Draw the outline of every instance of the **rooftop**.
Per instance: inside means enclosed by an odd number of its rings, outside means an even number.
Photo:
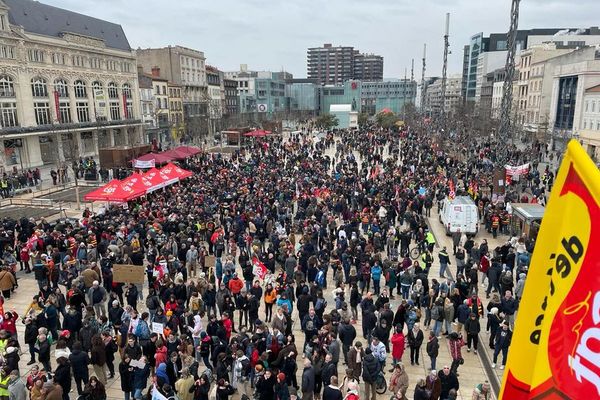
[[[9,9],[9,20],[11,24],[23,27],[26,32],[52,37],[61,37],[66,33],[71,33],[101,40],[105,43],[106,47],[130,52],[131,48],[121,25],[45,4],[30,0],[2,0]]]

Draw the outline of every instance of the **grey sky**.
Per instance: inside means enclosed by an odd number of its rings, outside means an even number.
[[[510,0],[224,0],[216,1],[196,0],[39,0],[46,3],[121,24],[133,48],[156,47],[178,44],[204,51],[208,63],[224,70],[236,70],[241,62],[256,70],[286,70],[298,77],[306,77],[306,49],[328,43],[353,46],[362,52],[375,53],[384,56],[384,77],[403,77],[405,66],[410,71],[411,58],[415,58],[415,76],[420,80],[423,43],[427,43],[427,76],[440,75],[443,49],[443,29],[445,13],[451,12],[450,37],[449,74],[461,73],[462,67],[462,49],[472,35],[479,32],[507,32],[509,24]],[[521,4],[519,29],[599,26],[600,0],[524,0]]]

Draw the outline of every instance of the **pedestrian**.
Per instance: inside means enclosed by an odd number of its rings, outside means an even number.
[[[430,398],[430,394],[427,390],[426,387],[426,383],[424,379],[419,379],[415,387],[413,398],[413,400],[429,400]]]
[[[453,373],[448,365],[444,365],[442,370],[438,372],[438,376],[440,380],[441,384],[441,388],[440,397],[441,399],[445,399],[449,398],[451,391],[457,391],[459,388],[459,381],[455,373]]]
[[[436,367],[436,362],[439,352],[439,344],[438,339],[432,331],[430,331],[428,341],[426,347],[426,351],[430,359],[431,365],[430,369],[435,371]]]
[[[410,349],[410,353],[411,365],[419,365],[419,360],[420,348],[424,339],[424,335],[418,323],[414,323],[413,327],[409,330],[408,335],[408,341]]]
[[[478,384],[474,389],[472,395],[472,400],[490,400],[491,398],[490,385],[487,380],[485,382]]]
[[[393,366],[394,366],[401,362],[402,358],[406,345],[405,337],[403,333],[401,325],[396,325],[395,332],[391,339],[392,345],[392,362]],[[390,371],[391,372],[395,371],[393,367]]]
[[[512,332],[509,328],[509,323],[503,322],[500,329],[497,331],[494,346],[494,353],[493,357],[492,368],[495,368],[497,363],[497,359],[500,352],[502,352],[502,365],[500,365],[500,370],[504,369],[506,362],[509,347],[511,343],[512,337]]]
[[[449,336],[449,343],[448,343],[452,360],[451,369],[458,377],[459,375],[457,371],[459,366],[463,364],[464,360],[461,353],[461,348],[465,345],[462,335],[453,331]]]
[[[315,383],[315,371],[310,360],[308,358],[304,360],[304,367],[302,375],[301,388],[302,396],[302,400],[312,400],[314,395]]]
[[[367,348],[365,352],[365,357],[363,361],[362,377],[365,384],[365,400],[376,400],[376,395],[377,395],[375,383],[380,372],[381,372],[381,368],[380,364],[373,354],[371,348]]]
[[[322,400],[343,400],[344,397],[338,385],[338,376],[332,376],[330,384],[324,387],[323,393]],[[286,399],[281,399],[284,400]]]
[[[83,395],[83,387],[88,384],[89,378],[88,366],[90,362],[87,352],[82,351],[82,346],[80,342],[75,342],[73,345],[73,349],[69,357],[69,362],[70,360],[73,375],[76,385],[78,395]],[[123,376],[121,376],[121,380],[123,381]]]
[[[90,362],[92,365],[97,379],[103,386],[106,382],[106,357],[107,359],[105,347],[100,335],[95,334],[92,339],[92,344]]]
[[[426,389],[430,395],[430,400],[439,400],[441,392],[441,383],[436,370],[432,369],[429,374],[426,378]]]
[[[398,400],[402,400],[406,398],[406,393],[408,389],[409,382],[409,378],[402,363],[397,363],[394,367],[392,376],[391,376],[388,388],[390,392],[396,394],[398,398]]]

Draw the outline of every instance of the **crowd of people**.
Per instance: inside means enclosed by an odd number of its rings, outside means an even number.
[[[434,239],[426,220],[434,203],[448,195],[450,179],[459,194],[467,194],[475,181],[483,189],[489,181],[488,143],[471,144],[475,156],[463,162],[443,152],[432,137],[409,131],[396,132],[367,129],[328,136],[316,142],[309,133],[258,140],[227,157],[204,153],[181,163],[195,174],[191,178],[121,206],[109,207],[96,214],[86,210],[79,222],[5,221],[0,229],[2,268],[0,275],[4,311],[0,329],[0,397],[37,400],[68,399],[76,394],[90,400],[106,399],[105,385],[118,375],[124,399],[159,398],[188,400],[229,399],[236,393],[243,399],[284,400],[293,398],[328,400],[376,400],[383,380],[392,399],[455,399],[458,390],[472,392],[473,399],[490,399],[490,386],[486,381],[474,388],[460,388],[460,366],[465,362],[464,351],[478,353],[480,330],[488,329],[495,363],[503,369],[534,240],[507,236],[505,245],[490,249],[487,241],[456,234],[452,251],[440,250],[434,259]],[[32,274],[39,290],[22,314],[10,308],[10,295],[25,274]],[[502,198],[470,190],[483,211],[503,212],[514,193]],[[144,282],[121,282],[113,273],[115,264],[133,265],[145,271]],[[408,376],[404,363],[429,363],[428,376]],[[437,370],[436,359],[445,340],[453,361]],[[19,370],[19,359],[28,353],[30,371]],[[486,307],[477,292],[483,283],[490,298]],[[430,274],[431,267],[440,262],[440,277]],[[25,336],[17,337],[17,324],[25,324]],[[418,247],[420,256],[413,261],[408,250]],[[423,348],[429,360],[419,359]]]

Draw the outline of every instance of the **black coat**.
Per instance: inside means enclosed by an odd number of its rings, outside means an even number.
[[[343,400],[344,396],[342,394],[341,390],[332,388],[330,386],[326,386],[323,391],[322,400]]]
[[[28,324],[27,324],[25,329],[24,340],[26,344],[33,344],[37,341],[38,331],[37,325],[32,322]]]
[[[341,323],[338,328],[338,334],[341,341],[343,345],[350,347],[353,343],[356,337],[356,329],[351,324]]]
[[[269,379],[265,379],[263,375],[256,383],[256,391],[258,395],[258,400],[275,400],[275,394],[274,387],[276,383],[276,380],[273,374]]]
[[[365,382],[370,383],[374,383],[381,369],[379,362],[375,358],[372,354],[367,354],[364,358],[362,362],[362,370],[363,368],[362,376]]]
[[[134,378],[133,367],[131,367],[127,364],[122,361],[119,365],[119,370],[121,385],[121,389],[125,392],[130,392],[134,390],[133,382]]]
[[[55,371],[54,382],[58,384],[62,387],[64,393],[68,393],[71,389],[71,367],[68,361],[63,364],[59,363]]]
[[[447,398],[448,394],[451,389],[459,390],[459,381],[455,373],[451,372],[447,375],[442,371],[439,371],[438,376],[440,380],[441,384],[441,394],[440,398],[444,399]]]
[[[89,358],[87,353],[80,350],[73,350],[69,357],[70,362],[74,377],[89,377],[88,366],[89,362]]]

